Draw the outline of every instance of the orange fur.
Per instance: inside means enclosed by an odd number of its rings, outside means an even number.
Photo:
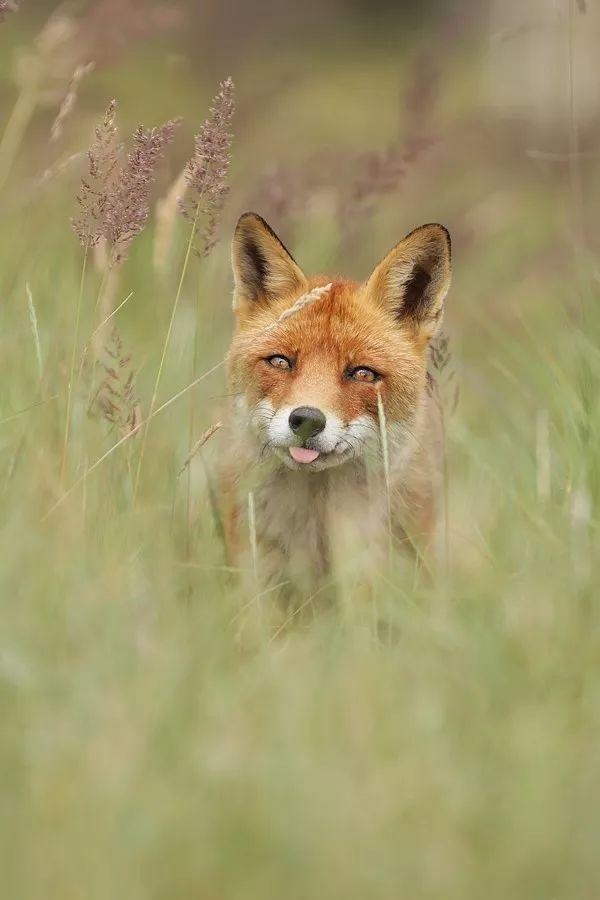
[[[368,544],[374,549],[386,544],[385,497],[382,491],[377,393],[382,397],[389,435],[393,525],[399,538],[408,530],[432,537],[440,439],[435,406],[427,390],[427,346],[438,325],[450,279],[450,252],[447,231],[437,224],[417,229],[395,247],[363,284],[341,278],[307,278],[270,228],[256,214],[245,214],[237,225],[232,254],[235,283],[234,306],[237,324],[228,359],[230,384],[234,395],[229,420],[232,438],[222,469],[227,506],[229,551],[237,562],[243,554],[245,519],[244,476],[264,461],[269,471],[255,484],[258,547],[265,577],[280,580],[295,568],[321,577],[331,565],[333,532],[344,534],[344,546]],[[322,411],[327,423],[322,432],[299,442],[289,425],[288,412],[300,407]],[[299,445],[319,452],[319,459],[307,466],[294,463],[288,448]],[[328,290],[314,300],[306,293],[332,282]],[[298,311],[285,314],[297,302]]]

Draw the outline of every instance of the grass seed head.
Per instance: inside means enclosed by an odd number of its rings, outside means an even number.
[[[132,363],[132,354],[125,352],[122,340],[115,325],[111,331],[110,338],[104,349],[105,355],[102,365],[105,374],[96,394],[95,405],[105,420],[109,422],[123,437],[138,430],[141,420],[140,403],[136,395],[135,372]]]
[[[232,135],[230,129],[235,108],[233,80],[229,77],[221,83],[219,92],[214,99],[209,115],[195,137],[195,150],[186,167],[186,177],[188,188],[185,199],[180,202],[180,209],[185,218],[193,222],[195,227],[195,250],[199,256],[204,257],[209,254],[216,242],[216,233],[225,199],[229,191],[228,179],[231,162]]]
[[[103,119],[95,128],[95,138],[88,152],[88,173],[82,180],[80,191],[76,198],[80,209],[79,215],[72,220],[73,227],[82,244],[86,247],[94,247],[105,233],[105,212],[109,196],[112,191],[119,160],[118,130],[116,123],[116,114],[117,102],[113,99],[109,104]]]
[[[9,13],[18,11],[19,5],[20,7],[21,0],[0,0],[0,23],[7,17]]]
[[[105,212],[105,235],[113,249],[113,262],[119,262],[126,258],[131,241],[143,230],[149,215],[151,190],[154,182],[156,165],[163,155],[166,148],[172,141],[176,130],[180,126],[181,119],[172,119],[160,126],[148,129],[139,126],[134,133],[132,140],[132,148],[127,157],[126,163],[120,168],[113,191],[109,194]]]
[[[170,120],[161,126],[148,129],[139,126],[133,134],[131,148],[124,161],[116,121],[116,100],[109,104],[103,120],[95,129],[95,139],[88,153],[88,173],[83,179],[77,201],[80,207],[80,215],[73,220],[73,227],[83,246],[94,247],[104,237],[110,249],[111,265],[121,262],[126,258],[131,242],[143,230],[149,214],[151,189],[154,182],[156,166],[173,137],[180,123],[179,119]]]

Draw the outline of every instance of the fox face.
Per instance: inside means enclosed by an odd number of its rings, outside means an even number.
[[[385,257],[364,284],[345,279],[307,278],[271,228],[257,214],[247,213],[239,219],[233,242],[232,259],[235,286],[234,303],[237,327],[228,358],[231,384],[259,442],[261,457],[274,456],[288,468],[316,472],[363,456],[380,443],[379,407],[382,403],[390,438],[399,443],[411,439],[426,396],[427,345],[438,328],[450,279],[450,239],[442,225],[427,225],[412,232]]]

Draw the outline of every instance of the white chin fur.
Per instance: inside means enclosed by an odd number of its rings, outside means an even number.
[[[291,470],[301,470],[318,471],[339,465],[352,458],[361,456],[368,445],[378,438],[377,425],[369,416],[361,416],[346,425],[333,413],[326,411],[326,428],[307,443],[311,449],[318,450],[321,455],[312,463],[296,463],[289,454],[289,447],[295,445],[296,437],[289,425],[289,415],[294,407],[286,406],[276,410],[267,398],[257,404],[251,413],[250,420],[254,431],[264,443],[264,456],[274,455]]]

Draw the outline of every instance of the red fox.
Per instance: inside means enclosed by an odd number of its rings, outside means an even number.
[[[440,323],[451,276],[450,236],[441,224],[427,224],[411,232],[386,255],[365,283],[323,276],[307,277],[268,224],[256,213],[246,213],[238,221],[232,245],[236,329],[228,356],[230,391],[229,442],[221,467],[221,483],[226,505],[226,533],[230,558],[238,564],[254,564],[264,581],[318,584],[336,564],[360,566],[388,552],[390,539],[423,546],[432,539],[440,474],[441,425],[438,407],[431,393],[427,369],[428,346]]]

